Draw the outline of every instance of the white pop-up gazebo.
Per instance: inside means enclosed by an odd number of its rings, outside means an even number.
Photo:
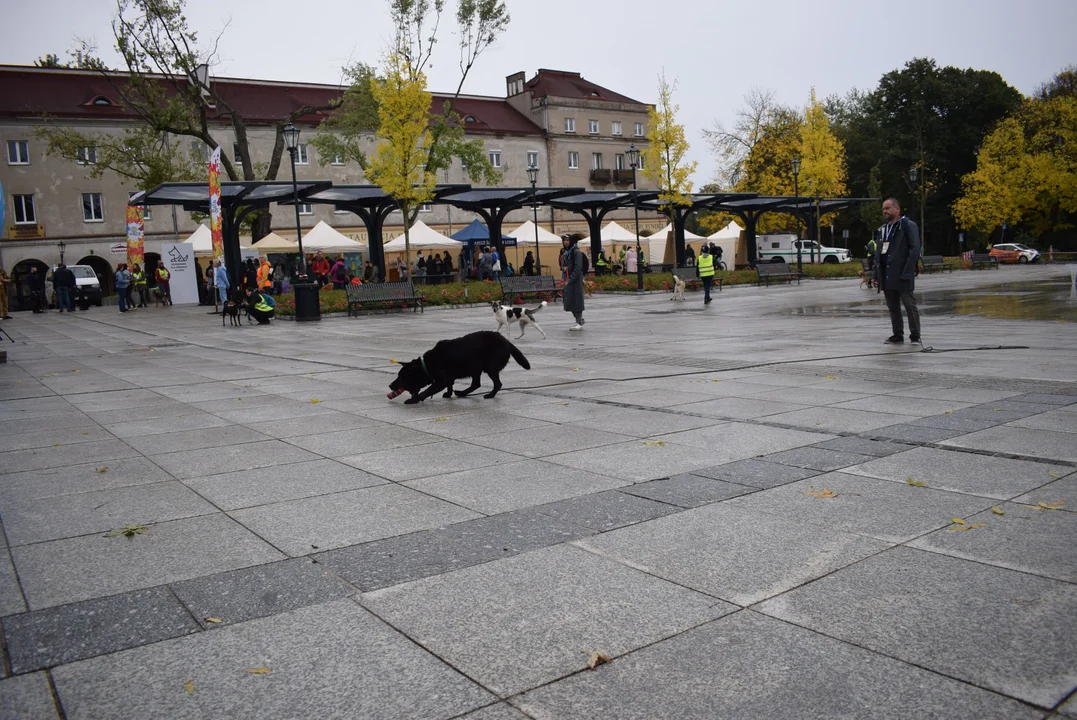
[[[517,247],[526,248],[534,245],[536,235],[535,224],[530,219],[506,235],[516,238],[518,242]],[[552,245],[563,246],[561,238],[557,235],[539,226],[538,229],[538,241],[539,245]]]
[[[297,252],[298,248],[297,243],[289,239],[284,238],[274,233],[270,233],[259,240],[252,245],[251,249],[259,251],[261,253],[282,253]]]
[[[602,228],[601,237],[603,247],[608,247],[614,243],[631,244],[636,243],[636,237],[634,233],[624,228],[614,221],[611,221]],[[579,246],[584,247],[589,246],[591,241],[589,236],[579,241]]]
[[[649,237],[645,239],[647,250],[647,263],[665,263],[665,253],[667,242],[667,236],[673,232],[672,222]],[[686,247],[692,243],[705,241],[707,238],[690,232],[685,229],[685,241]]]
[[[354,241],[333,228],[323,221],[319,221],[303,238],[303,248],[305,253],[312,253],[317,251],[328,252],[362,252],[366,250],[366,245]]]
[[[213,253],[212,244],[212,232],[208,226],[200,224],[194,233],[193,233],[183,242],[192,244],[195,255],[209,255]],[[250,246],[241,239],[240,245],[241,249],[246,249]]]
[[[731,221],[726,227],[709,236],[708,240],[723,248],[723,259],[726,264],[731,267],[736,257],[736,248],[740,235],[743,230],[735,221]]]
[[[420,220],[417,220],[410,229],[410,250],[458,250],[463,247],[462,243],[437,232]],[[385,253],[405,252],[405,235],[401,235],[382,246]]]

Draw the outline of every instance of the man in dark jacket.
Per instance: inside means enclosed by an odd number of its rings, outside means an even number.
[[[566,312],[571,312],[575,319],[575,323],[569,331],[581,331],[585,322],[583,317],[584,307],[584,286],[583,255],[577,245],[579,237],[566,234],[562,236],[564,251],[564,268],[566,278],[563,289],[563,307]]]
[[[75,312],[75,305],[74,298],[77,284],[74,274],[66,265],[61,263],[53,273],[53,284],[57,299],[57,305],[60,312],[67,310],[70,312]]]
[[[47,309],[47,304],[45,280],[44,273],[40,272],[37,266],[31,266],[31,270],[28,279],[28,283],[31,294],[31,300],[32,310],[35,314],[40,313]]]
[[[921,242],[916,224],[902,215],[900,204],[895,198],[888,198],[883,205],[883,215],[886,221],[883,230],[883,241],[877,257],[873,274],[873,279],[884,294],[891,319],[893,335],[885,342],[899,344],[904,342],[904,329],[901,312],[902,304],[908,317],[911,343],[920,343],[920,318],[914,294],[914,283],[917,264],[921,253]]]

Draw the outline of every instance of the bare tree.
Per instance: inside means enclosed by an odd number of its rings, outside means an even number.
[[[720,187],[728,189],[734,188],[744,180],[747,162],[752,150],[783,108],[777,103],[775,91],[761,88],[753,88],[744,97],[745,105],[738,111],[736,120],[732,128],[728,129],[717,119],[712,128],[703,131],[704,137],[719,161],[716,180]]]

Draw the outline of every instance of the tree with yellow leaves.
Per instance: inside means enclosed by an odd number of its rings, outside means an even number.
[[[399,51],[394,51],[386,59],[384,81],[371,83],[370,87],[378,108],[379,129],[376,134],[378,139],[374,154],[369,159],[366,171],[368,178],[396,201],[405,219],[405,257],[409,268],[411,263],[409,218],[413,208],[432,199],[436,180],[435,173],[427,168],[433,139],[429,123],[429,114],[432,96],[426,88],[426,76],[421,72],[408,72],[405,59]]]
[[[669,84],[663,74],[659,78],[658,103],[649,109],[649,117],[647,139],[649,144],[642,151],[644,158],[643,175],[655,184],[659,192],[659,200],[663,207],[692,204],[688,195],[692,192],[693,184],[690,178],[697,168],[696,161],[684,162],[689,147],[683,125],[676,122],[679,106],[672,103],[672,95],[677,83]]]

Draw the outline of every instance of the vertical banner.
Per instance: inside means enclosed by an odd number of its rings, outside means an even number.
[[[209,201],[211,221],[212,251],[213,259],[222,259],[224,254],[221,209],[221,190],[220,181],[221,159],[221,150],[219,145],[212,153],[209,164]]]
[[[172,299],[175,304],[195,304],[199,303],[198,284],[198,274],[195,266],[194,249],[192,243],[161,243],[161,258],[170,274],[169,282]]]
[[[144,267],[144,207],[136,205],[128,205],[126,213],[127,243],[127,259],[128,265],[138,264]]]

